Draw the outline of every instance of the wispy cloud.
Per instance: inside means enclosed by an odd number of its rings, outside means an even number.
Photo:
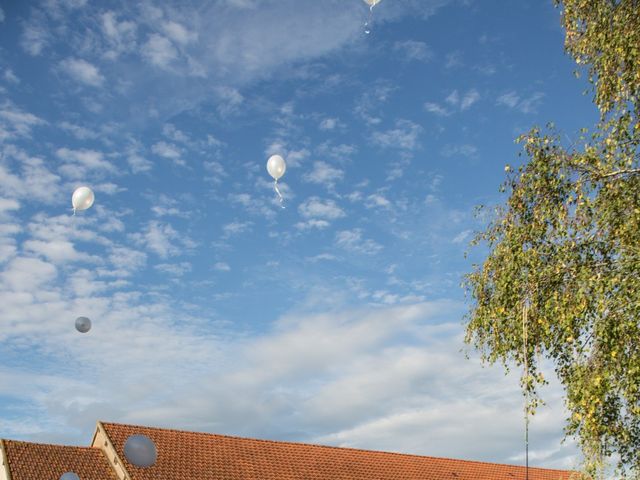
[[[50,42],[51,36],[47,27],[47,22],[46,18],[42,12],[36,9],[34,10],[30,19],[24,24],[20,44],[24,51],[33,56],[40,55],[49,42]]]
[[[538,108],[542,101],[545,95],[541,92],[535,92],[527,97],[522,97],[514,91],[509,91],[499,96],[496,101],[496,105],[504,106],[509,108],[518,110],[523,113],[528,114],[536,113]]]
[[[337,246],[348,251],[369,255],[373,255],[379,253],[384,247],[371,239],[364,238],[363,235],[362,229],[356,228],[354,229],[337,232],[335,239]]]
[[[79,125],[65,121],[63,121],[58,124],[59,128],[69,133],[79,140],[83,140],[94,139],[98,138],[99,134],[95,131]]]
[[[26,137],[30,136],[32,127],[47,124],[44,120],[33,114],[22,110],[10,102],[6,102],[0,106],[0,139],[9,139],[14,136],[21,136]]]
[[[465,93],[461,93],[457,90],[451,91],[444,101],[449,107],[446,107],[438,103],[430,102],[426,102],[424,105],[425,110],[431,113],[441,116],[448,116],[457,111],[461,112],[467,110],[481,98],[480,94],[476,89],[472,88]]]
[[[418,61],[425,62],[430,60],[433,58],[434,54],[430,47],[425,42],[412,40],[407,40],[405,41],[396,41],[393,46],[394,51],[402,54],[405,59],[411,61]]]
[[[214,270],[216,270],[222,272],[227,272],[231,271],[231,267],[225,262],[218,262],[213,265]]]
[[[170,275],[174,277],[181,277],[188,273],[192,270],[192,265],[188,262],[180,262],[176,263],[164,263],[155,265],[154,268],[160,272]]]
[[[337,118],[331,117],[326,118],[322,119],[319,125],[319,130],[331,131],[337,129],[344,128],[344,124]]]
[[[160,141],[152,145],[151,150],[154,154],[170,160],[177,165],[182,166],[186,166],[186,162],[182,158],[182,153],[180,148],[174,144],[163,141]]]
[[[60,62],[60,68],[69,76],[78,82],[89,86],[100,87],[104,83],[105,79],[96,66],[82,59],[72,58],[68,58]]]
[[[117,59],[122,53],[134,51],[137,46],[137,24],[131,20],[119,20],[116,12],[108,11],[101,15],[101,27],[108,44],[108,47],[104,54],[106,58],[113,60]]]
[[[476,146],[469,144],[461,144],[455,145],[451,144],[447,144],[441,149],[441,154],[446,157],[451,157],[460,156],[468,158],[477,158],[478,149]]]
[[[245,233],[250,231],[253,224],[252,222],[244,221],[246,222],[239,221],[235,221],[222,226],[223,236],[226,238]]]
[[[389,148],[395,148],[407,150],[416,150],[419,146],[419,137],[423,130],[421,126],[409,120],[397,120],[395,128],[384,131],[377,131],[373,133],[372,138],[373,143],[382,147]]]
[[[145,58],[154,66],[165,69],[178,57],[178,52],[170,40],[163,36],[155,33],[153,33],[148,38],[146,42],[141,46],[141,55]]]
[[[134,242],[162,258],[179,255],[195,246],[194,242],[187,236],[183,234],[179,234],[170,224],[154,220],[148,223],[143,231],[130,235]]]
[[[198,36],[198,33],[190,30],[183,25],[177,22],[172,20],[167,21],[163,22],[162,27],[163,30],[168,37],[175,42],[181,45],[186,45],[197,40]]]
[[[56,156],[61,160],[62,164],[59,168],[59,171],[70,178],[79,178],[86,177],[88,172],[115,172],[115,166],[104,158],[104,154],[98,151],[89,149],[83,149],[75,150],[64,147],[56,150]]]
[[[451,115],[451,112],[444,107],[436,103],[430,102],[425,102],[424,107],[427,112],[437,114],[435,115],[443,116],[447,116]]]
[[[345,216],[345,212],[331,199],[323,200],[317,197],[311,197],[301,204],[298,209],[301,215],[306,218],[321,218],[330,220],[334,220]]]
[[[304,174],[303,179],[307,182],[324,185],[332,185],[342,180],[344,176],[344,170],[323,161],[314,161],[312,170]]]

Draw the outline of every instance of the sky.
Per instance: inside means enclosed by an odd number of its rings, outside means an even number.
[[[487,252],[468,243],[488,218],[474,216],[475,206],[500,204],[505,165],[522,163],[515,137],[552,120],[570,142],[598,117],[584,80],[574,77],[575,63],[564,53],[560,14],[550,0],[382,0],[373,10],[369,35],[364,30],[370,9],[362,0],[182,0],[178,1],[0,0],[0,438],[87,445],[97,420],[504,463],[524,463],[523,401],[517,371],[505,375],[501,367],[482,366],[477,354],[464,345],[464,319],[470,305],[460,281]],[[542,393],[547,403],[533,418],[530,433],[530,465],[557,468],[577,468],[581,459],[571,438],[563,443],[564,408],[561,388],[554,379]],[[271,154],[283,155],[288,168],[279,185],[284,198],[282,209],[265,165]],[[96,192],[94,207],[72,216],[70,195],[83,184]],[[84,335],[73,328],[76,316],[91,317],[93,329]]]

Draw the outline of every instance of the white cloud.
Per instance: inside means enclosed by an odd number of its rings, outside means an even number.
[[[138,173],[147,172],[151,170],[153,166],[152,162],[134,151],[131,151],[127,157],[127,161],[133,172],[134,173]]]
[[[30,136],[32,127],[47,124],[44,120],[33,114],[22,110],[9,102],[5,102],[0,108],[0,140],[10,138],[14,135],[27,137]]]
[[[446,97],[445,101],[453,107],[457,107],[460,111],[464,111],[468,109],[480,99],[480,95],[478,91],[472,88],[465,93],[461,95],[458,90],[454,90]]]
[[[242,104],[244,103],[245,99],[239,90],[235,88],[227,86],[219,86],[214,89],[214,91],[218,99],[217,112],[223,117],[238,113]]]
[[[72,58],[67,58],[59,63],[62,70],[68,75],[75,80],[86,85],[97,87],[101,87],[105,80],[104,76],[100,72],[98,68],[92,64],[82,59]]]
[[[227,272],[231,271],[231,268],[227,263],[223,262],[216,262],[213,267],[215,270],[223,272]]]
[[[464,243],[466,241],[470,238],[474,231],[466,229],[468,230],[464,230],[455,236],[452,240],[453,243],[458,244]]]
[[[529,114],[537,113],[537,111],[545,95],[544,93],[540,92],[536,92],[527,98],[522,99],[518,106],[518,108],[522,113]]]
[[[3,9],[1,7],[0,10],[0,23],[4,22],[5,18],[5,14]]]
[[[73,243],[67,240],[57,239],[50,239],[46,241],[40,240],[26,240],[23,244],[23,249],[34,254],[44,256],[47,260],[56,265],[72,261],[84,261],[91,260],[91,256],[78,252],[75,248]]]
[[[33,56],[40,55],[45,47],[47,46],[50,40],[50,34],[46,26],[46,20],[40,12],[35,11],[31,19],[26,23],[24,25],[20,42],[21,47],[29,54]]]
[[[444,116],[448,116],[452,113],[451,112],[447,110],[447,109],[436,103],[430,102],[425,102],[424,107],[427,112],[437,114],[435,115]]]
[[[64,147],[56,150],[56,156],[63,162],[59,168],[60,172],[71,178],[79,179],[87,176],[88,172],[115,172],[115,166],[104,158],[104,154],[98,151],[87,149],[74,150]]]
[[[344,163],[344,161],[357,152],[357,146],[350,144],[335,144],[330,141],[326,141],[319,145],[317,149],[318,153],[322,155],[330,157],[340,161]]]
[[[188,212],[184,208],[180,208],[180,203],[175,199],[164,194],[161,194],[152,196],[150,199],[154,204],[151,209],[155,216],[161,217],[166,216],[188,217]]]
[[[477,156],[478,150],[476,146],[468,144],[463,144],[455,145],[447,144],[441,149],[441,154],[446,157],[451,157],[460,156],[468,158],[476,158]]]
[[[111,11],[107,11],[101,15],[102,25],[102,30],[109,46],[105,53],[105,57],[111,60],[115,60],[120,55],[124,52],[129,52],[134,51],[137,47],[137,24],[133,21],[129,20],[119,21],[117,13]]]
[[[458,51],[454,51],[446,54],[445,59],[445,68],[450,69],[459,67],[463,65],[462,57],[462,53]]]
[[[496,105],[504,106],[509,108],[518,110],[523,113],[528,114],[536,113],[541,102],[545,95],[541,92],[535,92],[525,99],[519,95],[514,91],[509,91],[499,96],[496,101]]]
[[[451,105],[456,106],[458,106],[460,99],[460,98],[459,94],[457,90],[453,90],[446,98],[445,101]]]
[[[0,215],[2,215],[8,212],[12,211],[17,210],[20,208],[20,204],[17,200],[13,199],[9,199],[0,197]]]
[[[388,208],[391,206],[391,202],[387,198],[380,194],[372,194],[367,197],[365,204],[366,208]]]
[[[79,140],[83,140],[94,139],[98,138],[98,133],[82,126],[65,121],[58,123],[59,128],[69,133]]]
[[[304,230],[319,229],[319,230],[324,229],[330,226],[329,222],[325,220],[315,219],[311,218],[303,222],[299,222],[294,225],[296,229],[304,231]]]
[[[180,148],[174,144],[165,142],[166,141],[161,141],[154,144],[151,149],[153,153],[164,158],[170,159],[177,165],[181,166],[185,166],[186,162],[181,158],[182,154]]]
[[[342,180],[344,176],[344,171],[341,169],[323,161],[315,161],[313,164],[313,169],[304,175],[303,179],[308,182],[324,185],[333,185],[334,183]]]
[[[17,257],[10,262],[6,268],[0,275],[1,282],[4,287],[12,291],[31,292],[36,291],[40,287],[56,278],[57,274],[57,268],[52,264],[36,258],[21,257]]]
[[[187,262],[181,262],[177,263],[171,263],[173,264],[166,263],[155,265],[154,268],[159,271],[176,277],[181,277],[192,270],[192,265]]]
[[[496,104],[506,106],[514,109],[519,102],[520,98],[515,91],[510,91],[498,97]]]
[[[322,130],[328,130],[328,131],[336,129],[338,127],[342,126],[342,124],[339,119],[331,117],[327,117],[322,120],[319,125],[319,129]]]
[[[228,237],[241,234],[250,231],[253,224],[252,222],[239,222],[235,221],[224,225],[222,228],[224,236]]]
[[[306,219],[314,219],[335,220],[343,217],[347,214],[332,200],[323,200],[317,197],[311,197],[298,206],[299,213]]]
[[[140,269],[146,264],[147,256],[144,252],[125,246],[119,245],[114,245],[109,250],[109,254],[108,258],[111,265],[114,269],[111,273],[112,275],[120,277],[128,277]]]
[[[180,234],[169,224],[160,222],[155,220],[148,223],[146,228],[141,232],[130,235],[137,244],[146,248],[160,257],[165,258],[182,254],[185,248],[189,249],[194,247],[194,243],[184,234]]]
[[[20,83],[20,79],[16,76],[12,69],[8,68],[5,71],[3,76],[5,80],[6,81],[13,84],[18,84]]]
[[[163,36],[155,33],[150,35],[146,43],[141,48],[141,54],[153,65],[162,68],[166,68],[178,57],[178,53],[170,40]]]
[[[463,111],[468,109],[480,99],[480,95],[478,91],[474,89],[471,89],[465,94],[460,103],[460,109]]]
[[[341,231],[336,234],[336,242],[337,246],[348,251],[370,255],[378,254],[384,247],[371,239],[365,239],[362,234],[362,230],[358,228],[354,228],[356,229]]]
[[[196,40],[198,36],[196,32],[189,31],[186,27],[179,23],[174,21],[167,21],[163,23],[162,28],[165,34],[175,42],[181,45],[186,45]]]
[[[405,59],[412,61],[418,61],[425,62],[431,60],[433,57],[433,52],[425,42],[412,40],[407,40],[405,41],[396,41],[393,46],[394,51],[399,52],[404,55]]]
[[[17,160],[21,168],[19,172],[13,172],[0,163],[0,185],[5,194],[17,199],[23,199],[30,202],[37,201],[50,202],[55,201],[59,191],[59,183],[60,177],[49,171],[41,158],[29,156],[24,152],[14,147],[8,146],[2,151],[7,158],[13,158]]]
[[[372,136],[372,141],[376,144],[382,147],[395,148],[407,150],[416,150],[419,146],[419,135],[423,130],[421,126],[409,120],[400,120],[396,122],[396,128],[385,131],[375,131]]]

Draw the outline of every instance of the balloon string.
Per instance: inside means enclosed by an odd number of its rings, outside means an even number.
[[[374,5],[370,5],[370,10],[367,22],[365,22],[365,33],[368,34],[371,32],[370,25],[372,21],[372,14]]]
[[[283,203],[283,197],[278,187],[277,180],[277,178],[274,182],[274,189],[277,194],[279,198],[280,206],[284,209],[285,207]]]

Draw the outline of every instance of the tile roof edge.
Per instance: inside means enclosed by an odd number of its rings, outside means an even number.
[[[62,444],[51,443],[41,442],[36,442],[23,440],[5,439],[0,439],[0,441],[5,442],[5,444],[15,443],[16,444],[24,444],[33,445],[46,446],[60,448],[65,448],[85,450],[97,450],[99,449],[89,446],[70,445]]]
[[[102,421],[98,420],[96,426],[91,444],[93,448],[99,449],[103,454],[107,462],[119,480],[131,480],[132,478],[128,471],[127,471],[124,463],[118,454],[112,441],[109,436],[105,427]],[[103,441],[98,437],[103,436]],[[99,440],[100,444],[96,445]]]
[[[4,469],[4,477],[8,480],[12,480],[12,477],[9,465],[8,459],[5,448],[5,443],[4,439],[0,439],[0,459],[1,463],[0,468]]]
[[[425,458],[440,460],[497,466],[525,469],[525,465],[518,465],[483,461],[431,456],[407,453],[392,452],[381,450],[372,450],[349,447],[341,447],[337,446],[279,440],[263,439],[205,432],[197,432],[186,430],[138,425],[126,424],[114,422],[100,422],[98,423],[109,425],[167,431],[177,433],[182,433],[202,435],[210,435],[234,439],[255,441],[269,443],[284,444],[302,446],[308,446],[331,449],[355,451],[393,455],[399,456]],[[533,467],[529,466],[529,470],[534,470],[552,472],[575,473],[580,473],[574,470],[569,470],[555,469],[540,467]]]

